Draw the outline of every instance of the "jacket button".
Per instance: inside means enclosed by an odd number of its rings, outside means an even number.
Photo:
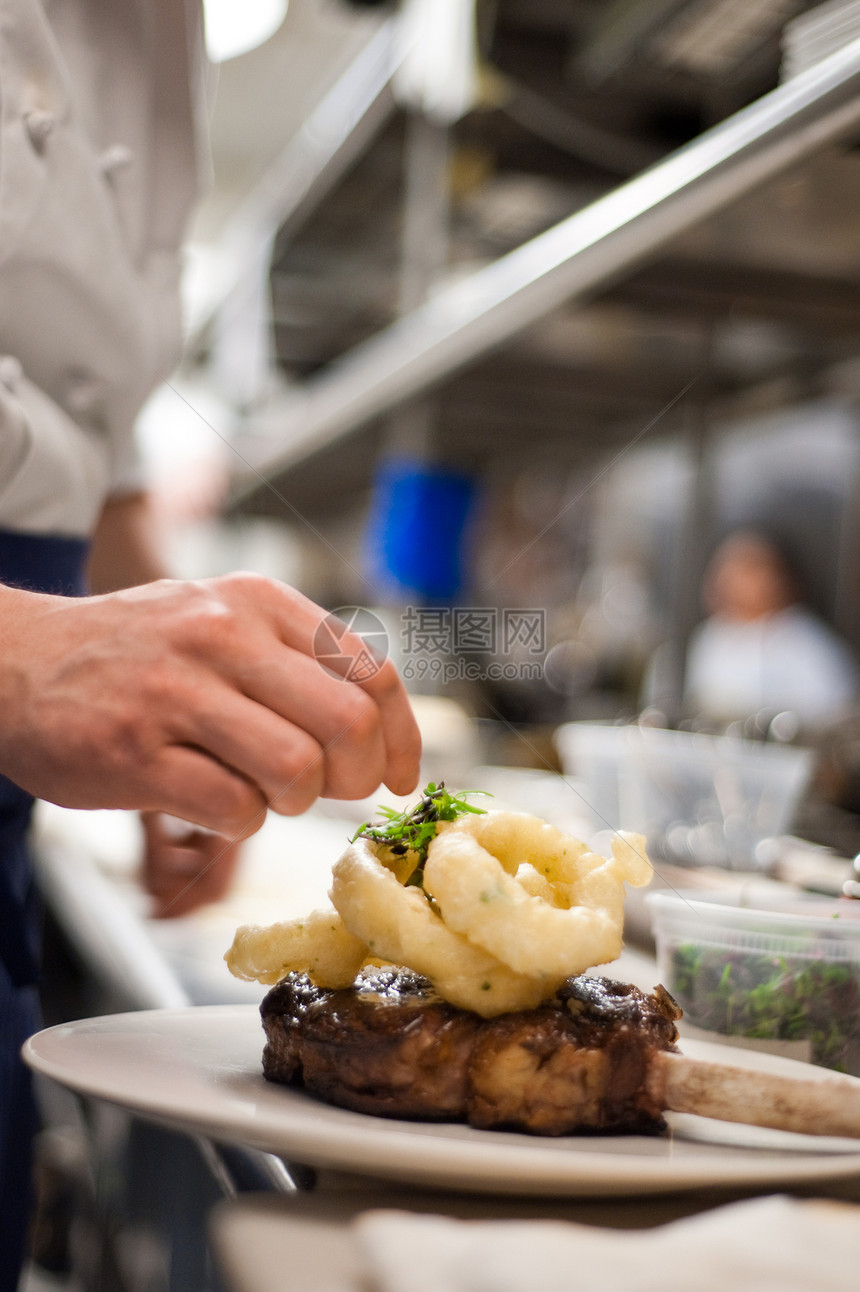
[[[26,130],[31,143],[37,152],[41,152],[44,148],[49,135],[53,132],[56,122],[54,114],[50,111],[35,109],[31,109],[24,112],[23,116]]]
[[[0,356],[0,382],[9,392],[14,392],[23,375],[21,363],[16,357],[9,355]]]
[[[99,156],[99,168],[104,176],[109,179],[119,172],[128,168],[133,160],[133,153],[128,147],[122,144],[112,144]]]

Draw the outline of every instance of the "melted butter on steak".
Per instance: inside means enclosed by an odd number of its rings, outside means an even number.
[[[267,1080],[303,1085],[333,1104],[382,1116],[436,1120],[462,1120],[479,1127],[503,1127],[550,1135],[584,1132],[655,1132],[664,1126],[660,1110],[648,1095],[645,1078],[651,1052],[676,1048],[678,1008],[662,988],[649,995],[630,985],[582,976],[567,979],[553,999],[537,1008],[487,1019],[444,1002],[426,979],[408,970],[388,967],[364,970],[350,989],[332,990],[315,987],[305,974],[290,974],[268,993],[260,1007],[266,1038],[262,1067]]]

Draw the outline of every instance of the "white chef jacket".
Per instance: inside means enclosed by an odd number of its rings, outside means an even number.
[[[745,717],[764,709],[773,711],[792,710],[805,725],[813,726],[842,716],[856,699],[858,679],[857,666],[848,648],[821,620],[799,604],[745,623],[715,615],[700,625],[691,638],[687,661],[686,700],[693,710],[721,719]]]
[[[132,426],[143,401],[180,358],[181,333],[178,287],[182,238],[198,186],[204,67],[200,0],[0,0],[0,529],[81,537],[89,534],[106,498],[139,484]]]

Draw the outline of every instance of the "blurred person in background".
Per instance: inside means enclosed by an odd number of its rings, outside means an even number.
[[[362,798],[383,781],[400,795],[417,784],[420,741],[405,691],[389,660],[360,686],[325,673],[313,657],[313,637],[325,612],[291,588],[249,574],[192,583],[164,581],[150,506],[135,454],[134,422],[145,399],[179,362],[181,333],[178,291],[182,239],[196,192],[204,64],[200,0],[6,0],[0,32],[2,167],[0,194],[0,931],[0,1292],[14,1292],[23,1250],[30,1191],[30,1142],[36,1119],[28,1075],[18,1055],[21,1044],[38,1024],[39,919],[25,841],[34,796],[78,808],[112,807],[144,810],[147,838],[146,879],[162,911],[177,913],[221,893],[234,857],[232,841],[260,827],[268,805],[285,814],[302,812],[319,796]],[[177,839],[160,812],[194,823]]]
[[[744,719],[763,711],[774,714],[786,711],[794,714],[800,727],[813,730],[846,714],[857,696],[858,666],[847,645],[802,601],[800,582],[790,559],[775,538],[762,531],[747,529],[733,532],[721,542],[708,564],[703,583],[703,603],[710,616],[693,631],[688,648],[685,684],[685,710],[718,722]]]

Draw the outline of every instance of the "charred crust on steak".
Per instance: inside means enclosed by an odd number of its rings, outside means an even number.
[[[270,1080],[301,1083],[330,1102],[364,1112],[395,1117],[441,1120],[458,1119],[465,1104],[468,1062],[479,1017],[444,1002],[426,979],[406,970],[389,968],[364,971],[351,989],[331,990],[314,987],[305,974],[290,974],[267,995],[260,1008],[267,1039],[263,1057],[263,1074]]]
[[[553,999],[535,1009],[486,1019],[443,1001],[428,980],[408,970],[388,967],[364,969],[350,989],[333,990],[316,987],[305,974],[291,973],[269,992],[260,1006],[266,1041],[263,1056],[263,1074],[270,1081],[302,1085],[331,1103],[365,1113],[411,1119],[468,1121],[472,1126],[516,1129],[538,1134],[657,1132],[665,1128],[661,1111],[649,1093],[646,1078],[651,1053],[676,1048],[678,1007],[664,988],[647,995],[632,985],[582,976],[567,979]]]

